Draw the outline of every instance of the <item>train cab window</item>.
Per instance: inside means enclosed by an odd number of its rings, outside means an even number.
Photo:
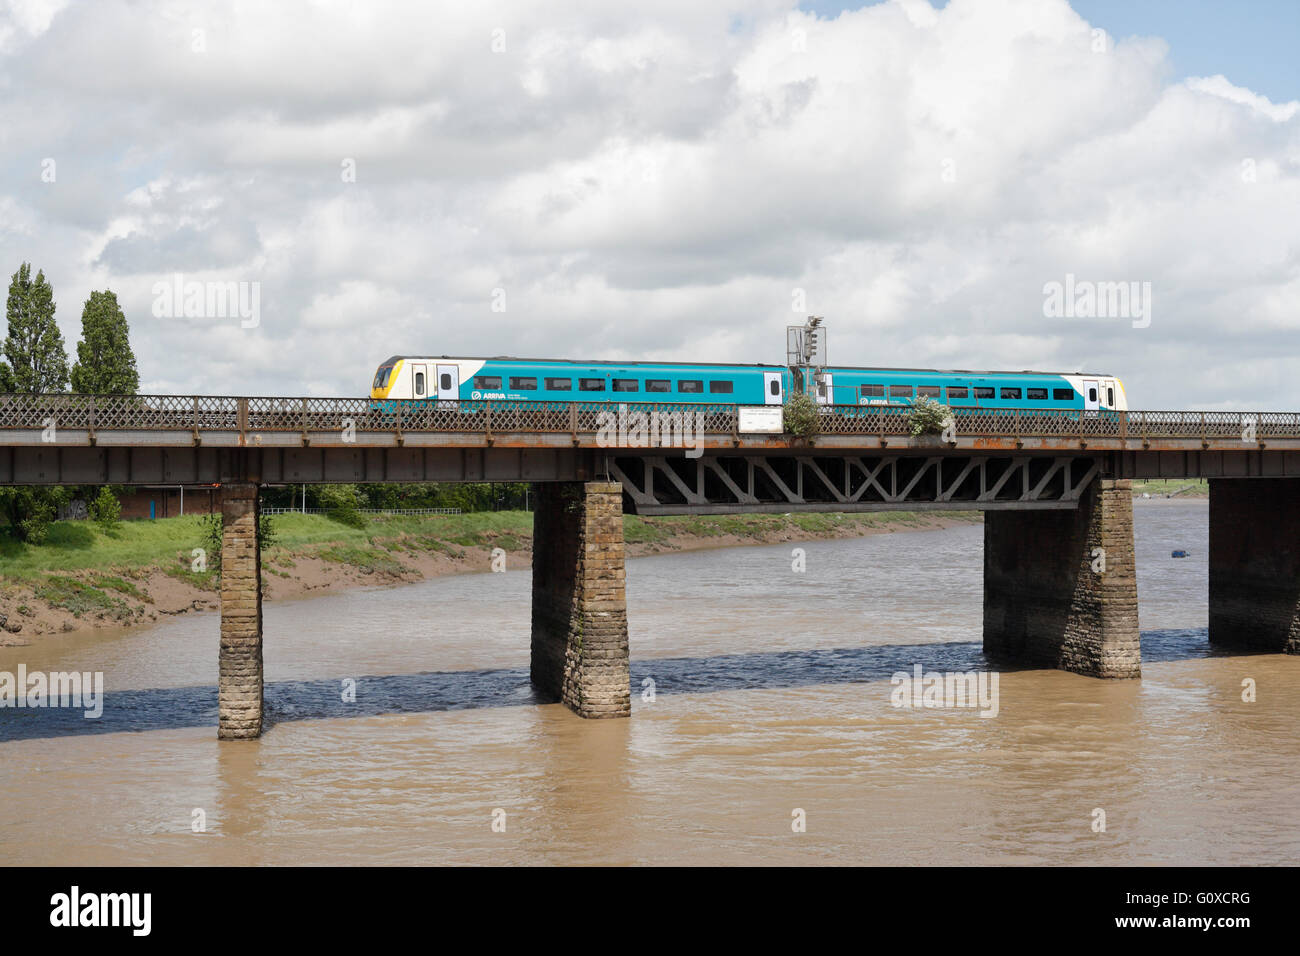
[[[917,386],[917,397],[939,398],[941,394],[941,388],[938,386]]]
[[[913,386],[909,385],[896,385],[890,384],[888,391],[890,397],[905,397],[910,398],[913,394]]]
[[[572,390],[572,383],[570,378],[549,377],[545,379],[545,385],[547,390],[562,391],[568,391]]]
[[[452,376],[448,373],[442,373],[440,377],[440,390],[445,391],[452,389]]]
[[[1056,401],[1073,401],[1076,393],[1073,388],[1055,388],[1053,391],[1053,399]]]
[[[606,388],[606,381],[602,378],[579,378],[579,390],[587,392],[603,392]]]
[[[510,377],[510,389],[527,390],[537,390],[537,377]]]
[[[1028,388],[1026,391],[1026,399],[1032,401],[1046,401],[1048,392],[1047,388]]]
[[[713,380],[709,382],[709,392],[715,394],[731,394],[734,390],[733,382],[729,380]]]
[[[671,391],[671,383],[669,380],[647,379],[645,383],[645,390],[648,392],[660,392],[665,393]]]
[[[1107,404],[1113,408],[1115,404],[1114,387],[1107,387]]]
[[[415,375],[415,380],[414,387],[416,396],[421,396],[425,394],[425,373],[421,372],[417,372]]]
[[[501,389],[502,378],[500,376],[476,376],[474,379],[474,387],[477,389]]]
[[[991,387],[974,387],[975,399],[991,399],[995,397],[995,389]]]
[[[679,380],[677,384],[679,393],[699,393],[703,392],[703,380]]]
[[[970,390],[966,387],[950,386],[947,389],[947,395],[949,402],[959,400],[964,401],[968,399]]]
[[[375,377],[372,387],[376,388],[380,388],[385,385],[388,374],[391,373],[392,367],[384,367],[379,369]]]
[[[1019,388],[1003,387],[1001,390],[1001,398],[1005,400],[1019,400],[1023,391]]]
[[[612,390],[616,392],[636,392],[640,390],[639,379],[628,379],[616,378],[612,380]]]
[[[881,384],[865,384],[860,387],[860,395],[864,398],[875,398],[884,397],[885,393],[885,387]]]

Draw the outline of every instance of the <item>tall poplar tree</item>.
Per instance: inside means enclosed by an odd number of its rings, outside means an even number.
[[[52,288],[40,270],[32,279],[30,263],[23,263],[13,277],[9,288],[6,309],[8,332],[3,348],[5,363],[0,369],[0,386],[4,391],[34,394],[65,391],[69,380],[68,360],[63,339],[55,320],[55,305]]]
[[[113,291],[92,292],[83,307],[82,324],[82,338],[77,345],[77,359],[71,370],[71,387],[74,392],[84,394],[134,394],[138,391],[139,379],[135,357],[129,343],[129,326]]]
[[[12,277],[6,304],[8,331],[3,347],[4,361],[0,361],[0,391],[36,394],[65,391],[69,380],[68,360],[63,339],[55,320],[55,304],[51,287],[41,270],[32,279],[30,263],[24,262]],[[55,518],[58,506],[68,500],[65,488],[32,486],[0,488],[0,513],[14,536],[30,544],[39,544],[44,540],[50,523]]]

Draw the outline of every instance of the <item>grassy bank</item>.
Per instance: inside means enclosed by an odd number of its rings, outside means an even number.
[[[273,567],[306,555],[346,563],[365,563],[364,552],[432,551],[455,555],[468,549],[523,551],[531,548],[532,514],[521,510],[450,515],[369,517],[362,527],[352,527],[321,515],[277,514],[272,520],[275,539],[265,558]],[[58,572],[136,573],[149,570],[189,569],[192,549],[205,546],[204,517],[188,516],[145,521],[129,521],[106,533],[87,520],[54,522],[44,543],[34,546],[0,536],[0,578],[21,582]],[[683,537],[761,542],[789,537],[826,537],[933,526],[932,518],[906,511],[859,515],[824,514],[646,517],[625,517],[625,539],[629,545],[667,545]],[[948,515],[955,520],[979,520],[978,514]]]

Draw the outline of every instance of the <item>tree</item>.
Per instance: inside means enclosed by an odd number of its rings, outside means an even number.
[[[41,270],[32,279],[30,263],[23,263],[11,279],[6,306],[8,333],[2,350],[7,363],[0,367],[0,385],[4,391],[35,394],[65,391],[69,377],[67,356],[63,339],[54,318],[56,306],[51,287]]]
[[[129,326],[113,291],[92,292],[83,307],[82,324],[82,339],[77,344],[77,359],[71,370],[71,389],[81,394],[135,394],[139,388],[139,378],[135,357],[129,343]]]
[[[9,534],[16,539],[32,545],[39,545],[45,540],[50,524],[56,519],[58,508],[68,502],[68,491],[61,487],[20,486],[0,488],[0,515],[6,523]]]
[[[99,526],[104,533],[108,534],[114,531],[120,523],[121,515],[121,504],[113,488],[109,486],[103,486],[89,508],[90,516]]]

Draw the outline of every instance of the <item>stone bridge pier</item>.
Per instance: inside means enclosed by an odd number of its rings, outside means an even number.
[[[1075,510],[995,511],[985,512],[983,649],[991,658],[1021,665],[1057,668],[1089,676],[1109,678],[1133,678],[1141,675],[1131,484],[1129,480],[1094,480]]]
[[[542,695],[563,703],[584,718],[626,717],[630,712],[629,650],[626,607],[622,485],[616,481],[534,483],[534,514],[531,658],[530,680]]]
[[[261,566],[258,544],[259,508],[258,484],[241,482],[221,485],[222,537],[220,606],[219,694],[218,735],[219,739],[248,739],[260,736],[263,722],[263,674]]]

